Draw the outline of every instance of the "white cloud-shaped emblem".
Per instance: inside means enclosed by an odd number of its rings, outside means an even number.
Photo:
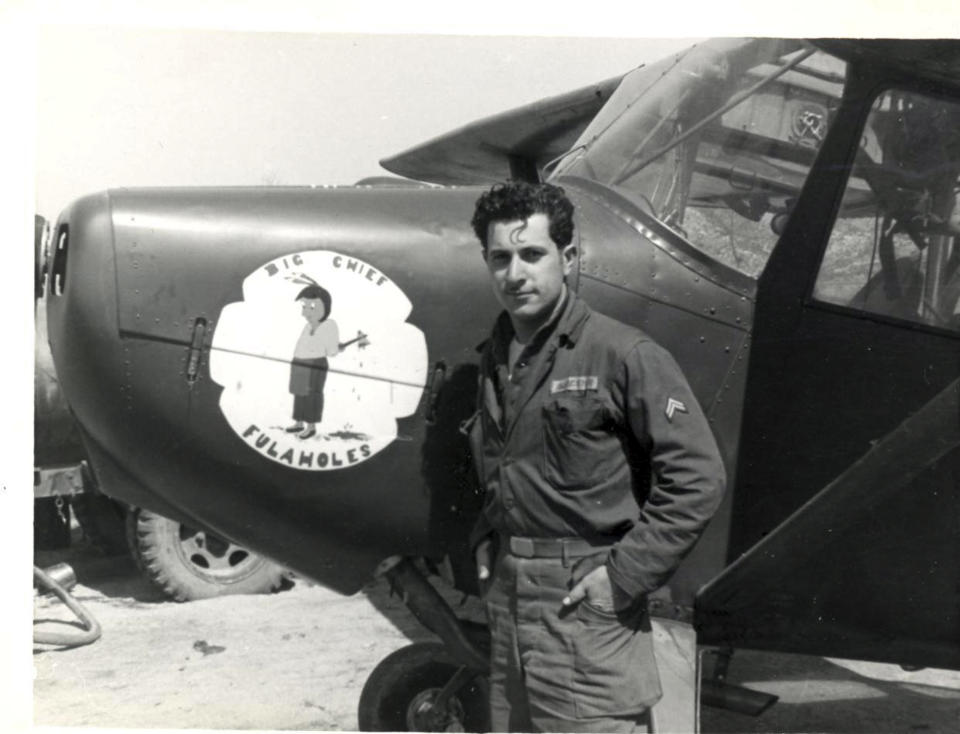
[[[288,254],[267,263],[243,280],[243,300],[225,305],[216,324],[210,359],[211,378],[224,388],[219,403],[227,422],[246,444],[268,459],[298,470],[332,470],[351,467],[377,454],[397,438],[397,419],[413,414],[419,404],[427,372],[427,351],[423,331],[405,321],[413,308],[408,298],[390,278],[360,259],[332,251],[311,251]],[[326,311],[324,297],[330,301],[329,313],[319,323],[313,311]]]

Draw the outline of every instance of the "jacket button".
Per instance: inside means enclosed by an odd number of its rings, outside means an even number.
[[[503,506],[508,510],[512,509],[514,506],[514,500],[511,498],[505,498],[503,502]]]

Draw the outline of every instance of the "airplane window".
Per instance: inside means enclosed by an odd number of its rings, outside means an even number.
[[[554,175],[579,175],[608,185],[634,201],[712,257],[752,276],[760,273],[788,217],[842,94],[846,68],[844,62],[798,40],[756,39],[722,39],[702,44],[676,57],[630,72]]]
[[[960,332],[960,104],[893,89],[880,96],[872,108],[835,225],[823,259],[813,295],[818,300],[880,315]]]

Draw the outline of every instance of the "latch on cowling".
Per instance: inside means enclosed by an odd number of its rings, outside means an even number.
[[[443,360],[439,360],[435,365],[428,389],[428,396],[425,417],[425,422],[429,425],[435,424],[437,416],[437,410],[440,392],[444,384],[446,376],[446,365]]]
[[[203,317],[199,317],[195,320],[192,334],[191,343],[188,354],[186,376],[188,383],[192,385],[198,379],[201,364],[202,352],[207,325],[207,320]]]

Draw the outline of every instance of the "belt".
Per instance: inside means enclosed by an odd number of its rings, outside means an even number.
[[[575,537],[563,538],[533,538],[514,536],[503,536],[503,547],[509,548],[510,553],[515,556],[525,558],[567,558],[588,556],[599,552],[617,543],[619,538],[610,537],[593,539],[587,539]]]

